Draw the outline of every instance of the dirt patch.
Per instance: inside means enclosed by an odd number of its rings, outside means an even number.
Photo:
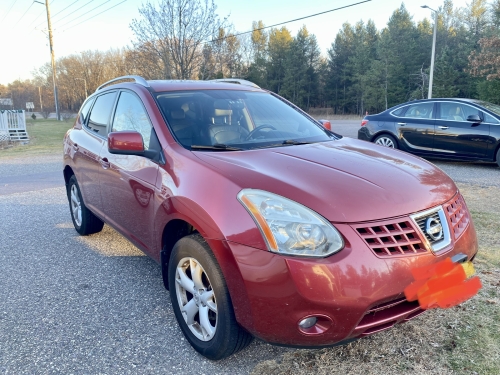
[[[344,346],[318,350],[297,350],[286,353],[279,359],[260,363],[253,369],[252,375],[305,374],[357,374],[361,375],[374,374],[392,375],[405,373],[416,374],[500,374],[500,207],[500,187],[480,187],[470,184],[458,184],[471,212],[478,236],[479,252],[475,262],[477,272],[481,279],[483,287],[477,296],[466,302],[450,309],[431,310],[411,321],[384,332],[357,341]]]

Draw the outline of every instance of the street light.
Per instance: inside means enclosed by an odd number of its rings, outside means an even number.
[[[83,80],[84,82],[85,94],[85,98],[89,97],[88,96],[88,94],[86,80],[85,78],[76,78],[75,76],[75,79],[79,80]]]
[[[434,71],[435,49],[436,40],[437,26],[437,11],[431,8],[426,5],[424,5],[420,7],[422,8],[426,8],[434,12],[434,25],[433,38],[432,51],[431,60],[430,75],[429,82],[428,95],[428,99],[432,99],[432,95],[433,75]]]

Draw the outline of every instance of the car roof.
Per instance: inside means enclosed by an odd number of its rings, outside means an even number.
[[[141,86],[147,89],[151,92],[165,92],[172,91],[195,90],[227,90],[250,91],[265,91],[252,82],[241,79],[233,78],[210,80],[206,81],[202,80],[145,80],[143,77],[132,75],[115,78],[99,86],[95,92],[91,96],[110,90],[124,88],[133,89]],[[133,79],[133,82],[128,81]]]
[[[475,99],[465,98],[432,98],[430,99],[420,99],[398,104],[397,106],[404,105],[412,104],[421,102],[440,101],[455,101],[472,103],[476,103],[479,101]]]
[[[264,90],[251,86],[234,82],[210,81],[188,80],[152,80],[147,82],[153,91],[157,92],[187,90],[228,90],[251,91],[264,91]]]

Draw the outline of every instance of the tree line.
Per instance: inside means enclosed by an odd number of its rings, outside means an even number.
[[[131,46],[105,51],[87,51],[57,59],[57,81],[61,111],[76,112],[86,97],[102,83],[118,76],[136,74],[148,79],[211,79],[233,77],[244,78],[281,95],[306,110],[313,107],[330,108],[337,114],[359,114],[379,112],[402,102],[427,97],[433,28],[434,23],[427,18],[416,23],[403,3],[392,14],[385,27],[379,30],[372,20],[360,21],[355,24],[344,23],[327,51],[326,56],[322,55],[315,36],[304,26],[294,36],[287,27],[266,28],[262,21],[253,21],[251,33],[237,33],[227,18],[221,19],[216,13],[216,4],[209,0],[163,0],[157,3],[146,3],[139,8],[139,17],[133,20],[130,26],[135,36]],[[459,97],[476,98],[500,104],[500,1],[473,0],[465,8],[454,8],[452,0],[444,0],[443,5],[437,9],[437,37],[433,92],[433,97]],[[52,68],[48,63],[35,71],[32,79],[23,81],[17,80],[5,86],[0,85],[0,97],[12,97],[15,108],[23,108],[26,102],[34,102],[36,111],[43,107],[46,113],[54,110]]]

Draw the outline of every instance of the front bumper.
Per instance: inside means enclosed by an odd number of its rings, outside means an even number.
[[[470,260],[477,251],[477,238],[471,221],[459,238],[445,251],[438,256],[431,252],[383,258],[374,254],[350,224],[334,224],[344,236],[346,245],[342,251],[327,258],[319,259],[309,259],[279,255],[232,242],[223,243],[233,254],[236,270],[232,270],[233,277],[227,278],[237,319],[241,325],[255,336],[268,342],[282,345],[311,347],[333,345],[339,342],[376,333],[413,318],[423,312],[417,302],[407,302],[402,291],[413,281],[411,269],[436,262],[459,253],[465,253]],[[317,329],[305,330],[299,328],[298,323],[310,315],[318,318]],[[233,286],[229,285],[236,275],[238,279]]]

